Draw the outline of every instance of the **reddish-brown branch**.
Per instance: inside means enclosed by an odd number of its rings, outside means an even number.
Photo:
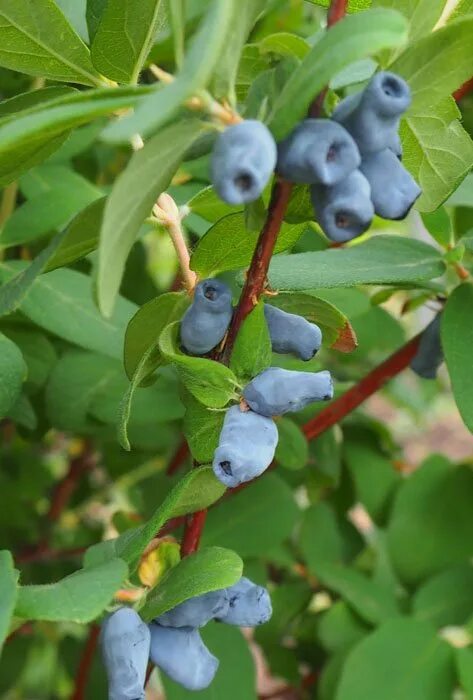
[[[84,700],[86,688],[99,637],[100,627],[94,624],[90,627],[88,637],[80,660],[75,679],[74,693],[71,696],[71,700]]]
[[[46,518],[51,523],[56,522],[67,506],[82,476],[95,465],[95,456],[91,444],[87,442],[81,454],[71,460],[69,469],[66,475],[56,486],[51,497],[50,505]]]
[[[473,77],[472,77],[453,93],[453,97],[457,102],[470,93],[473,89]]]
[[[201,536],[207,515],[207,510],[203,510],[195,513],[187,518],[185,531],[181,547],[181,556],[184,557],[195,552],[198,548]]]
[[[177,472],[180,467],[189,455],[190,453],[189,448],[185,439],[184,438],[178,447],[167,468],[166,473],[170,476]]]
[[[335,400],[311,420],[302,427],[307,439],[312,440],[337,423],[377,391],[387,382],[407,367],[415,355],[420,341],[421,333],[408,342],[381,364],[374,369],[353,387]]]
[[[51,549],[47,546],[41,548],[36,547],[30,551],[24,551],[16,556],[14,560],[18,563],[34,563],[46,561],[52,561],[72,558],[73,559],[82,555],[87,548],[81,547],[57,550]]]

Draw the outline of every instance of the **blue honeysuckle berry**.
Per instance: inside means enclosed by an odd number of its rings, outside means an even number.
[[[150,660],[170,678],[188,690],[195,691],[202,690],[208,687],[214,678],[220,662],[206,647],[197,629],[189,627],[174,628],[170,627],[164,627],[154,622],[149,625],[151,637]]]
[[[333,396],[333,386],[330,371],[321,371],[316,373],[287,370],[281,368],[271,367],[258,375],[244,388],[243,395],[250,408],[255,412],[265,416],[274,416],[297,411],[316,401],[330,400]]]
[[[166,627],[190,627],[199,628],[205,626],[208,622],[216,617],[220,617],[228,612],[229,602],[226,590],[219,590],[206,593],[187,600],[155,619],[155,622]]]
[[[386,71],[382,71],[375,74],[365,89],[356,95],[350,96],[341,102],[334,111],[332,118],[343,125],[355,140],[362,155],[382,150],[389,147],[393,142],[394,136],[398,130],[401,115],[407,110],[411,102],[411,93],[408,85],[401,77]]]
[[[273,351],[282,354],[292,353],[301,359],[307,361],[313,358],[320,348],[322,341],[322,333],[319,327],[315,324],[311,323],[301,316],[289,313],[282,310],[269,304],[265,304],[264,309],[265,317],[268,327]]]
[[[388,148],[382,151],[365,156],[359,168],[370,184],[371,192],[371,198],[376,214],[386,219],[395,220],[404,219],[421,193],[421,189],[411,175],[391,150]]]
[[[273,460],[278,440],[278,433],[277,428],[273,420],[251,411],[242,411],[239,406],[232,406],[227,410],[222,430],[220,434],[218,447],[214,454],[213,465],[214,472],[218,479],[228,487],[233,488],[262,474]]]
[[[438,313],[422,334],[417,352],[410,364],[411,369],[420,377],[426,379],[435,379],[439,368],[444,360],[444,356],[441,341],[441,313]]]
[[[245,204],[256,200],[262,193],[270,179],[276,165],[277,155],[277,147],[269,129],[262,122],[255,120],[246,120],[228,128],[220,135],[215,144],[212,155],[211,164],[211,178],[213,186],[222,200],[232,205]]]
[[[374,208],[371,199],[371,190],[369,182],[359,170],[355,170],[342,181],[331,187],[320,185],[312,185],[311,190],[311,197],[315,212],[316,219],[323,231],[330,240],[340,243],[349,241],[365,232],[371,224],[374,214]]]
[[[278,145],[278,157],[277,170],[280,175],[291,182],[305,184],[321,183],[327,185],[332,185],[338,182],[359,166],[361,159],[357,145],[346,129],[336,122],[328,119],[306,119],[300,123],[288,137]]]
[[[144,700],[145,695],[144,686],[150,649],[150,633],[148,627],[133,609],[124,607],[111,614],[104,622],[101,633],[101,648],[108,679],[109,688],[108,693],[109,700]]]
[[[272,614],[271,600],[268,591],[263,587],[257,585],[247,578],[242,577],[239,581],[227,590],[230,602],[228,611],[225,615],[218,618],[221,622],[233,625],[244,627],[254,627],[268,622]]]
[[[193,302],[184,315],[181,322],[180,335],[182,347],[191,355],[203,355],[207,353],[219,344],[225,335],[231,320],[233,312],[231,292],[227,285],[216,279],[208,279],[200,282],[195,288]]]

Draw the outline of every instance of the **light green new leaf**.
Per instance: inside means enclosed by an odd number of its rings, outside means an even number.
[[[27,369],[23,356],[17,345],[0,332],[0,419],[5,418],[8,414],[9,410],[13,407],[20,394],[23,381],[26,379]]]
[[[246,318],[240,329],[233,348],[230,363],[230,367],[243,385],[271,365],[272,357],[271,340],[264,313],[264,305],[261,301]]]
[[[127,324],[136,311],[136,305],[120,296],[113,316],[109,319],[104,319],[97,310],[93,300],[92,280],[89,276],[70,269],[59,269],[36,279],[20,306],[22,313],[39,326],[75,345],[101,353],[109,357],[121,359],[122,355],[124,334]],[[11,278],[15,272],[22,271],[28,266],[22,262],[0,263],[0,281]]]
[[[238,385],[237,379],[232,371],[224,365],[209,359],[186,355],[179,348],[179,322],[174,322],[165,329],[159,338],[159,348],[164,357],[176,367],[181,379],[191,393],[202,403],[211,408],[223,408],[235,395],[235,391]]]
[[[425,113],[443,98],[450,95],[471,76],[471,43],[473,35],[473,17],[469,16],[451,23],[410,45],[388,68],[405,78],[409,84],[412,94],[412,103],[409,114]]]
[[[145,605],[140,609],[140,615],[147,622],[172,609],[186,600],[211,591],[220,590],[233,585],[241,578],[243,571],[243,563],[239,556],[230,550],[219,547],[207,547],[183,559],[165,575],[148,595]]]
[[[442,344],[449,373],[451,379],[454,397],[463,420],[470,431],[473,432],[473,378],[469,361],[470,350],[473,339],[473,328],[471,322],[471,313],[473,306],[473,284],[464,284],[456,288],[448,300],[442,319]]]
[[[387,622],[355,646],[349,655],[342,672],[341,679],[336,696],[336,700],[397,700],[401,697],[411,700],[444,700],[451,697],[455,685],[452,652],[447,643],[437,636],[432,626],[427,623],[411,619],[400,619]]]
[[[86,19],[90,42],[93,42],[96,33],[108,0],[86,0],[87,7],[86,8]]]
[[[357,348],[357,340],[355,332],[345,314],[340,311],[336,306],[310,292],[306,293],[281,292],[271,298],[269,303],[287,312],[302,316],[311,322],[316,324],[321,328],[323,336],[323,344],[341,352],[351,352]]]
[[[221,497],[226,490],[224,485],[218,481],[209,466],[191,470],[173,489],[147,522],[139,527],[124,532],[120,537],[97,544],[88,549],[85,555],[84,562],[85,567],[93,566],[118,556],[128,562],[131,571],[136,567],[145,548],[165,523],[172,518],[189,514],[207,508]]]
[[[107,127],[104,133],[104,138],[113,142],[121,142],[129,140],[134,134],[148,135],[170,120],[179,108],[187,99],[207,85],[218,62],[239,7],[237,0],[213,0],[204,19],[190,43],[181,69],[174,82],[164,87],[159,86],[132,115],[124,118]]]
[[[128,575],[128,567],[123,560],[116,558],[97,566],[80,570],[54,584],[23,586],[19,587],[15,615],[24,619],[52,621],[71,621],[79,623],[87,623],[97,618],[111,601],[114,595],[121,587]]]
[[[473,164],[473,142],[459,121],[460,112],[452,98],[446,98],[434,106],[429,106],[407,116],[401,123],[401,134],[403,145],[403,163],[421,186],[422,193],[416,204],[417,209],[425,212],[433,211],[439,207],[459,185],[471,169]]]
[[[232,206],[222,201],[218,196],[212,186],[208,186],[197,193],[186,203],[192,213],[197,214],[210,222],[215,223],[230,214],[244,211],[242,206]]]
[[[180,163],[185,152],[202,130],[202,124],[197,119],[178,122],[162,130],[146,143],[143,149],[135,153],[127,167],[116,182],[106,204],[100,237],[97,288],[97,294],[99,307],[104,316],[109,317],[113,310],[128,255],[144,220],[149,215],[157,198],[169,185]]]
[[[459,0],[459,1],[455,8],[450,16],[450,21],[454,20],[461,16],[471,14],[473,13],[473,0]]]
[[[167,0],[169,20],[171,26],[173,39],[175,64],[179,68],[181,68],[184,58],[186,13],[185,0]]]
[[[49,155],[61,145],[71,129],[117,110],[135,105],[144,95],[149,94],[150,88],[141,87],[139,88],[119,88],[69,93],[40,103],[25,110],[19,114],[8,115],[0,120],[0,185],[6,184],[14,180],[22,173],[46,159]]]
[[[170,292],[161,295],[151,300],[142,306],[133,317],[127,327],[125,336],[124,355],[124,364],[127,375],[131,381],[140,367],[145,355],[154,349],[153,355],[149,356],[146,365],[150,369],[143,375],[145,376],[154,370],[162,360],[157,345],[159,336],[166,326],[182,316],[190,301],[183,293]],[[139,371],[143,374],[143,366]]]
[[[210,277],[220,272],[240,268],[249,264],[255,248],[258,236],[257,232],[248,230],[245,225],[244,213],[235,213],[220,219],[200,240],[191,257],[191,268],[202,278]],[[283,224],[275,246],[275,254],[293,247],[306,228],[306,224]]]
[[[330,80],[349,64],[385,49],[402,46],[407,38],[408,23],[402,15],[394,11],[380,8],[349,16],[336,24],[318,41],[284,86],[275,104],[268,124],[277,139],[283,138],[306,113],[311,102]]]
[[[348,248],[296,254],[274,258],[269,268],[269,282],[274,289],[291,290],[304,290],[314,288],[348,287],[360,284],[386,284],[416,282],[433,279],[441,275],[445,268],[439,252],[434,248],[420,241],[393,235],[380,235]]]
[[[125,83],[136,83],[142,68],[150,50],[156,35],[164,19],[160,0],[108,0],[99,22],[91,48],[91,56],[94,66],[104,75],[118,82]]]
[[[306,466],[309,456],[308,444],[307,440],[299,426],[291,420],[282,416],[276,423],[278,430],[278,442],[275,455],[276,461],[286,469],[295,470],[301,469]]]
[[[54,0],[0,0],[0,65],[10,69],[59,81],[78,83],[92,86],[103,85],[104,82],[91,63],[89,50],[68,22]]]
[[[12,556],[10,552],[3,549],[0,553],[0,598],[1,602],[0,609],[0,654],[8,632],[10,623],[14,610],[15,604],[17,597],[17,590],[18,572],[15,570]]]

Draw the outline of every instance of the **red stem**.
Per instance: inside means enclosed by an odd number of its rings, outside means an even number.
[[[207,515],[207,510],[201,510],[188,517],[186,522],[186,526],[181,547],[181,556],[184,557],[195,552],[198,548],[205,523]]]
[[[80,660],[75,679],[75,685],[74,690],[70,700],[84,700],[86,688],[99,637],[100,629],[98,625],[94,624],[90,627],[88,637]]]
[[[457,102],[470,93],[473,89],[473,77],[472,77],[453,93],[453,97]]]
[[[303,426],[303,430],[308,440],[312,440],[337,423],[377,391],[387,382],[407,367],[415,355],[420,341],[421,333],[408,342],[381,364],[373,370],[354,386],[335,400],[312,419]]]
[[[190,454],[189,448],[184,438],[178,447],[167,468],[166,473],[169,477],[170,476],[176,473],[182,464]]]

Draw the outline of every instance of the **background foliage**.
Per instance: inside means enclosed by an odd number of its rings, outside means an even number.
[[[471,77],[472,3],[462,0],[453,10],[442,0],[351,0],[348,17],[324,34],[327,1],[289,0],[0,0],[0,247],[0,545],[0,644],[9,636],[0,660],[0,693],[3,698],[105,698],[104,673],[94,649],[97,623],[118,597],[150,588],[143,611],[147,620],[192,595],[232,584],[242,572],[271,589],[275,616],[254,635],[268,664],[274,696],[325,700],[443,700],[473,697],[473,477],[472,473],[473,387],[471,368],[473,289],[473,184],[473,98],[454,92]],[[288,368],[307,369],[299,360],[270,356],[261,305],[248,318],[239,335],[230,367],[184,355],[176,344],[177,323],[187,305],[168,232],[149,218],[155,200],[165,189],[180,206],[192,255],[191,267],[200,277],[221,274],[237,297],[270,196],[242,211],[221,203],[208,185],[208,156],[216,131],[208,115],[212,96],[249,117],[264,119],[279,139],[288,133],[326,83],[328,112],[340,96],[360,88],[378,66],[389,67],[409,80],[414,102],[401,128],[406,164],[424,191],[407,222],[376,222],[361,241],[333,250],[314,222],[306,188],[294,188],[269,274],[273,303],[320,323],[326,345],[309,367],[331,369],[339,396],[401,345],[443,307],[442,337],[447,367],[434,382],[419,380],[409,370],[395,377],[372,402],[309,442],[302,428],[317,412],[313,407],[280,421],[276,470],[210,508],[199,553],[178,563],[177,546],[169,539],[142,563],[141,553],[162,527],[182,527],[182,517],[218,502],[224,491],[208,468],[223,420],[221,410],[245,381],[273,361]],[[201,698],[256,699],[255,664],[241,631],[212,623],[203,635],[222,660],[216,683]],[[151,63],[177,76],[171,84],[156,83]],[[181,689],[164,679],[167,700],[188,697]],[[198,112],[185,108],[196,95],[206,110]],[[200,467],[194,471],[182,435]],[[137,135],[144,137],[144,148],[133,151]],[[466,428],[460,428],[451,393]],[[150,687],[156,693],[159,682],[155,672]]]

